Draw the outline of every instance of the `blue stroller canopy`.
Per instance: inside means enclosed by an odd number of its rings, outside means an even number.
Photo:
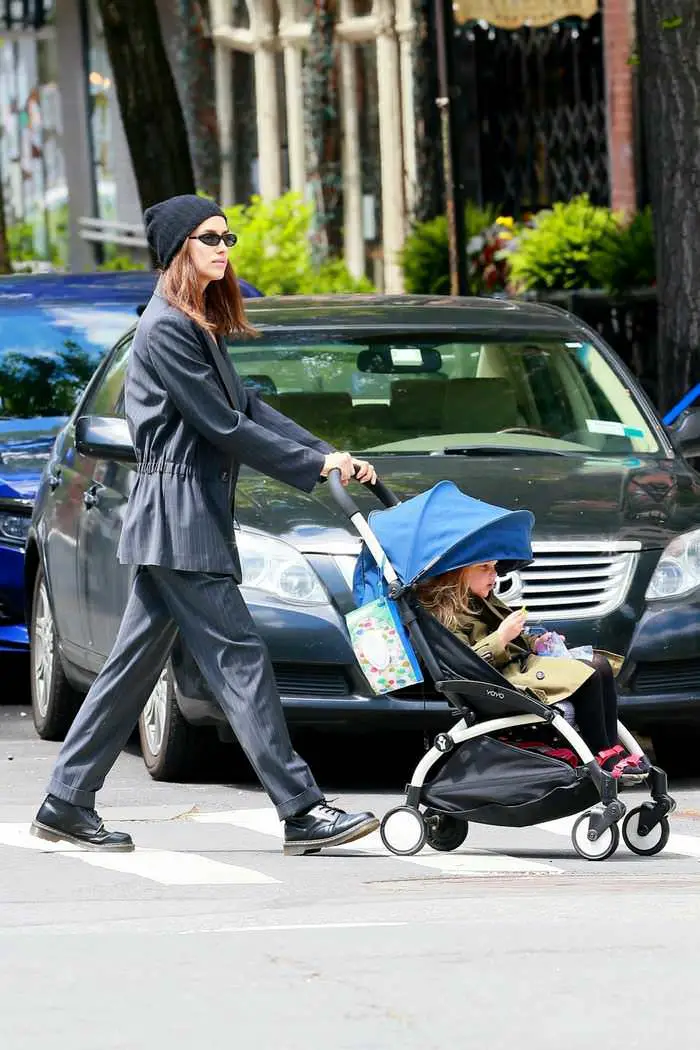
[[[371,512],[368,519],[370,527],[403,585],[410,586],[422,579],[435,576],[453,569],[488,561],[498,561],[500,571],[509,571],[532,561],[531,536],[535,516],[528,510],[511,511],[465,495],[452,481],[441,481],[427,491],[391,508]],[[355,568],[353,590],[356,603],[360,605],[386,594],[386,587],[381,568],[365,545]]]

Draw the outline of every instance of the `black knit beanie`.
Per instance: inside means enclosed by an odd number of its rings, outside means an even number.
[[[220,207],[212,200],[194,195],[187,194],[172,197],[150,207],[143,213],[147,240],[163,270],[167,268],[192,231],[208,218],[215,216],[226,217]]]

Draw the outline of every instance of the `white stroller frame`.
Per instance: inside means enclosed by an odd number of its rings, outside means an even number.
[[[462,716],[448,731],[437,734],[433,745],[419,761],[406,788],[406,803],[385,813],[379,831],[388,850],[398,855],[414,855],[427,843],[437,850],[454,850],[464,842],[469,827],[466,819],[429,808],[422,814],[418,806],[425,804],[421,796],[430,772],[454,748],[468,741],[497,732],[547,723],[563,738],[578,757],[600,796],[600,800],[579,816],[572,829],[572,843],[577,853],[586,859],[602,860],[612,855],[619,845],[620,835],[619,823],[623,817],[622,836],[629,849],[641,856],[650,856],[660,852],[667,844],[670,832],[668,818],[677,806],[669,795],[666,774],[654,765],[644,772],[617,780],[603,770],[577,730],[556,710],[518,690],[466,679],[445,679],[416,619],[416,614],[402,596],[406,590],[365,517],[341,484],[339,471],[330,471],[329,480],[330,493],[348,517],[380,568],[414,646],[434,681],[435,686]],[[474,712],[458,699],[461,695],[484,691],[491,701],[506,703],[510,694],[521,708],[525,700],[533,713],[517,714],[477,721]],[[648,781],[652,799],[629,811],[618,797],[618,783],[622,788]],[[617,725],[619,742],[631,755],[644,757],[644,752],[631,732],[618,720]],[[401,501],[379,480],[371,489],[385,507],[396,505]]]

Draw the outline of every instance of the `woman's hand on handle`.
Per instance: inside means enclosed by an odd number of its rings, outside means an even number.
[[[321,472],[321,477],[327,477],[330,471],[334,469],[340,470],[342,484],[346,486],[349,480],[354,478],[360,482],[374,484],[376,480],[376,471],[371,464],[364,460],[354,459],[348,452],[335,452],[326,454],[324,466]]]
[[[497,629],[497,633],[501,643],[505,646],[519,636],[523,632],[526,622],[526,612],[522,609],[515,611],[505,618]]]
[[[375,484],[377,479],[376,471],[372,464],[367,461],[359,459],[353,459],[354,469],[354,478],[359,482],[367,484]]]
[[[331,470],[338,469],[340,472],[342,484],[345,486],[354,475],[354,462],[350,454],[346,452],[334,452],[326,455],[324,465],[320,476],[327,477]]]

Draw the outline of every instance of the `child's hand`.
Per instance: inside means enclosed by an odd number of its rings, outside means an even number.
[[[505,646],[519,636],[523,632],[526,622],[526,609],[520,609],[510,614],[507,618],[503,620],[497,630],[497,634],[501,644]]]
[[[543,635],[539,636],[542,640],[547,641],[557,637],[561,638],[564,642],[566,640],[566,636],[557,632],[545,632]]]

